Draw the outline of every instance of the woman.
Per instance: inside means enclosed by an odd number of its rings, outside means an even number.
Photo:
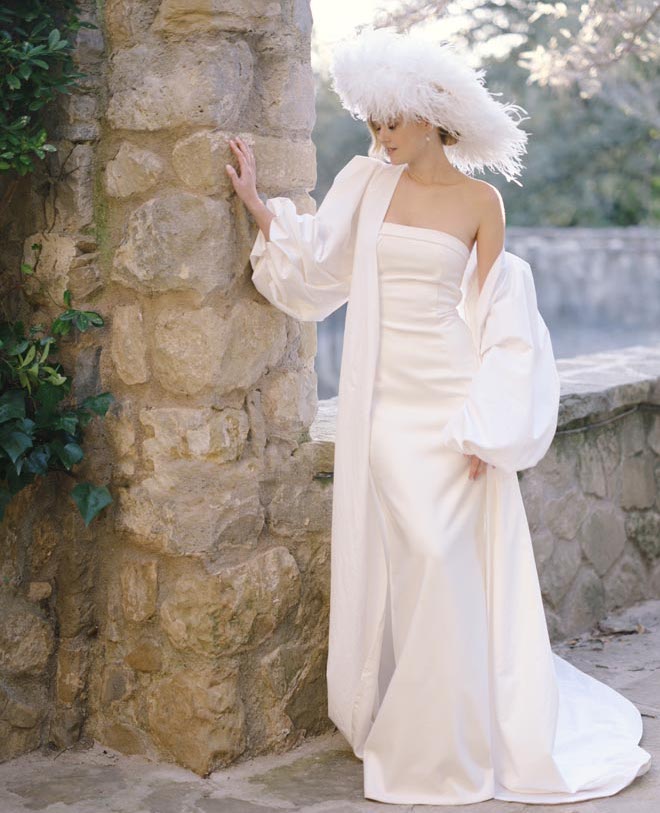
[[[515,472],[535,465],[548,450],[556,428],[560,388],[549,335],[538,309],[529,265],[504,249],[504,212],[497,189],[467,174],[486,165],[515,179],[527,136],[508,115],[514,108],[492,100],[480,78],[447,48],[407,35],[371,30],[334,51],[333,78],[344,107],[368,122],[374,139],[369,157],[355,156],[340,172],[315,215],[298,213],[288,197],[258,200],[254,154],[240,138],[231,142],[241,173],[226,168],[235,189],[261,228],[250,255],[255,287],[274,305],[297,319],[319,321],[348,301],[339,388],[333,499],[327,713],[363,761],[365,798],[400,804],[464,804],[491,799],[556,804],[614,794],[649,768],[650,755],[637,745],[642,734],[641,714],[627,699],[551,652],[531,541]]]

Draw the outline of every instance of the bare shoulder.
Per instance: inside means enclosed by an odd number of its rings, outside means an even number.
[[[490,208],[503,208],[503,200],[499,191],[494,185],[482,180],[470,178],[468,183],[467,188],[475,203],[487,210]]]
[[[471,179],[471,199],[480,227],[502,229],[505,224],[505,212],[504,203],[501,194],[497,188],[491,184],[485,181],[475,179]]]

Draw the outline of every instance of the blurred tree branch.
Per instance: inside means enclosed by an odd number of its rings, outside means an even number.
[[[465,22],[458,35],[451,38],[469,50],[479,43],[488,43],[498,38],[510,38],[510,52],[515,50],[518,65],[528,72],[528,84],[557,89],[576,87],[582,99],[601,96],[627,114],[636,116],[655,127],[660,127],[657,87],[660,32],[660,3],[656,0],[567,0],[563,2],[540,2],[533,0],[493,0],[483,3],[478,0],[403,0],[395,9],[379,10],[374,22],[375,27],[391,26],[400,31],[442,19],[459,16]]]

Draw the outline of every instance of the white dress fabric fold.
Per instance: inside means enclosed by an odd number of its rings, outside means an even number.
[[[364,764],[364,797],[388,803],[451,805],[496,799],[534,803],[562,803],[612,795],[650,768],[650,754],[639,746],[643,723],[638,709],[622,695],[568,663],[551,651],[532,545],[516,472],[534,465],[546,454],[557,427],[559,380],[548,330],[539,312],[531,269],[523,259],[503,250],[478,291],[475,251],[445,232],[382,222],[403,167],[356,155],[339,174],[315,215],[298,214],[288,198],[271,198],[266,205],[275,214],[268,242],[260,230],[250,255],[254,285],[272,304],[300,320],[319,321],[348,301],[339,387],[332,520],[327,713]],[[476,454],[490,464],[476,481],[469,480],[466,454]]]

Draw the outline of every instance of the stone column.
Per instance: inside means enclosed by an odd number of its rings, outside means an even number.
[[[310,137],[314,121],[314,90],[309,58],[311,18],[307,3],[233,0],[108,0],[105,5],[107,101],[97,156],[96,221],[103,289],[94,304],[111,322],[100,358],[100,380],[118,399],[106,425],[111,452],[114,531],[99,544],[99,642],[90,677],[88,734],[119,750],[177,762],[202,774],[245,755],[290,747],[304,735],[327,729],[324,676],[327,626],[329,491],[315,476],[320,446],[304,443],[316,411],[315,326],[300,324],[268,304],[252,286],[248,256],[257,228],[233,189],[224,167],[234,160],[227,139],[239,134],[255,148],[261,192],[292,195],[302,211],[315,208],[307,192],[315,186],[315,153]]]
[[[310,441],[309,430],[317,409],[315,324],[301,324],[271,306],[252,286],[249,254],[257,227],[234,192],[224,164],[235,161],[227,137],[241,135],[256,151],[260,192],[291,195],[301,211],[314,211],[315,151],[310,136],[314,121],[314,86],[310,63],[311,14],[305,0],[107,0],[100,8],[85,0],[81,10],[98,28],[79,32],[76,57],[86,77],[71,98],[66,96],[50,131],[59,150],[19,198],[2,262],[13,268],[20,259],[35,262],[34,243],[41,244],[37,275],[27,291],[27,315],[47,322],[62,309],[62,293],[70,289],[75,307],[100,311],[107,325],[62,343],[65,367],[72,373],[76,401],[107,389],[117,399],[105,419],[87,426],[83,477],[109,486],[115,501],[86,530],[72,503],[62,497],[71,485],[52,476],[17,499],[5,523],[1,573],[11,588],[0,597],[5,623],[0,630],[0,760],[45,743],[64,749],[85,736],[122,751],[179,763],[203,774],[244,756],[292,747],[303,737],[328,729],[325,683],[331,501],[329,445]]]

